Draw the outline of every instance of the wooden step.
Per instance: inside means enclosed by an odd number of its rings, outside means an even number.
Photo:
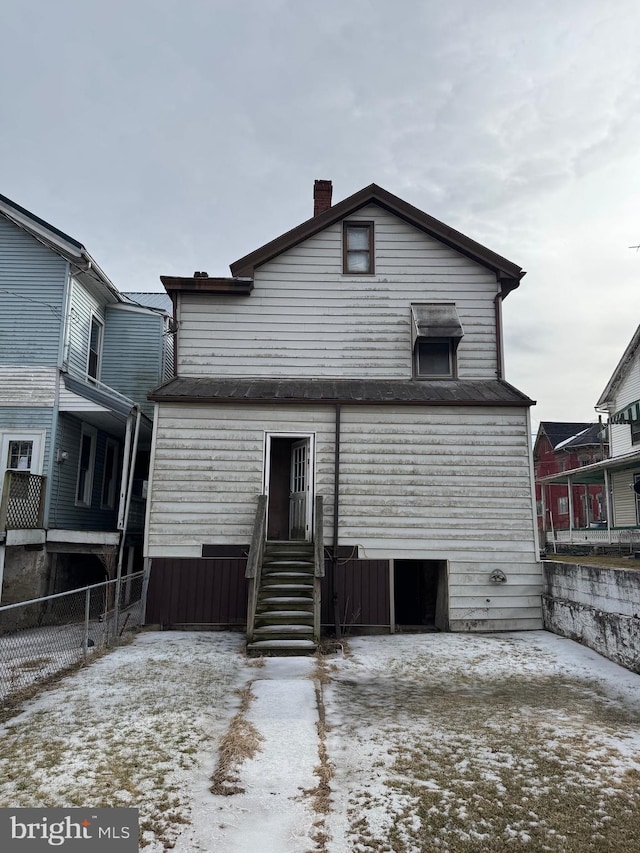
[[[272,624],[313,624],[313,619],[314,615],[311,607],[308,611],[292,610],[268,610],[263,612],[257,611],[255,619],[256,626]]]
[[[247,645],[247,653],[251,656],[257,656],[261,655],[270,656],[297,656],[314,654],[317,648],[316,644],[312,641],[301,639],[295,640],[263,640],[255,641]]]
[[[304,596],[293,596],[285,594],[280,596],[263,597],[259,599],[257,611],[264,612],[266,608],[273,606],[280,609],[284,609],[286,607],[290,607],[295,610],[305,606],[313,604],[312,597]],[[269,594],[272,592],[269,589]]]

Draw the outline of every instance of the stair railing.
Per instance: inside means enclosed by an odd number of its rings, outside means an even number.
[[[314,642],[319,643],[321,630],[321,579],[325,574],[324,545],[323,532],[324,528],[323,517],[323,496],[317,495],[315,499],[314,526],[314,584],[313,599],[314,627],[313,631],[314,637]]]
[[[261,574],[266,538],[266,524],[267,494],[259,495],[245,574],[245,576],[249,581],[247,619],[247,642],[252,642],[254,633],[255,617],[261,578]]]

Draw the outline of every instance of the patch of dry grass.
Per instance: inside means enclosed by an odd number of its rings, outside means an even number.
[[[640,834],[640,766],[633,757],[631,744],[637,741],[640,713],[621,707],[586,683],[557,674],[546,676],[479,676],[472,662],[448,660],[448,667],[433,660],[420,679],[399,664],[386,672],[364,673],[362,679],[336,680],[337,704],[348,720],[338,733],[361,744],[362,772],[353,776],[348,808],[352,849],[364,853],[419,851],[423,853],[493,853],[521,849],[554,853],[637,853]],[[362,730],[365,719],[372,726],[373,736]]]
[[[245,793],[245,789],[239,785],[239,768],[244,761],[253,758],[260,748],[263,737],[257,730],[246,718],[246,714],[254,697],[249,683],[239,693],[241,700],[240,709],[232,720],[228,730],[221,741],[217,766],[212,778],[211,794],[227,796]]]
[[[640,561],[632,557],[616,556],[581,555],[559,554],[555,554],[551,551],[548,551],[546,559],[548,561],[609,567],[620,568],[635,570],[640,570]]]

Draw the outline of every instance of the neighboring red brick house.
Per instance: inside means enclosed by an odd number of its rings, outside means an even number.
[[[538,527],[541,534],[548,529],[560,530],[569,528],[569,502],[568,487],[563,484],[546,484],[543,502],[542,489],[539,479],[547,475],[577,468],[600,461],[608,456],[608,444],[603,435],[606,429],[601,423],[540,422],[533,451],[535,472]],[[592,524],[606,521],[606,502],[602,485],[576,485],[572,486],[573,528],[587,528]]]

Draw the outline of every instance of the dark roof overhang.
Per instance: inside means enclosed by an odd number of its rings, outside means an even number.
[[[384,380],[362,379],[218,379],[177,377],[151,392],[147,398],[157,402],[219,404],[276,403],[281,404],[352,404],[391,405],[525,407],[534,405],[534,401],[509,384],[501,380]]]
[[[525,272],[522,268],[380,187],[374,183],[363,189],[252,252],[230,265],[232,275],[253,278],[255,269],[285,251],[370,203],[375,203],[417,228],[494,272],[501,287],[503,297],[518,286]]]
[[[186,277],[160,276],[161,281],[170,297],[175,293],[183,292],[194,293],[198,292],[235,295],[249,295],[253,288],[253,279],[245,277]]]

